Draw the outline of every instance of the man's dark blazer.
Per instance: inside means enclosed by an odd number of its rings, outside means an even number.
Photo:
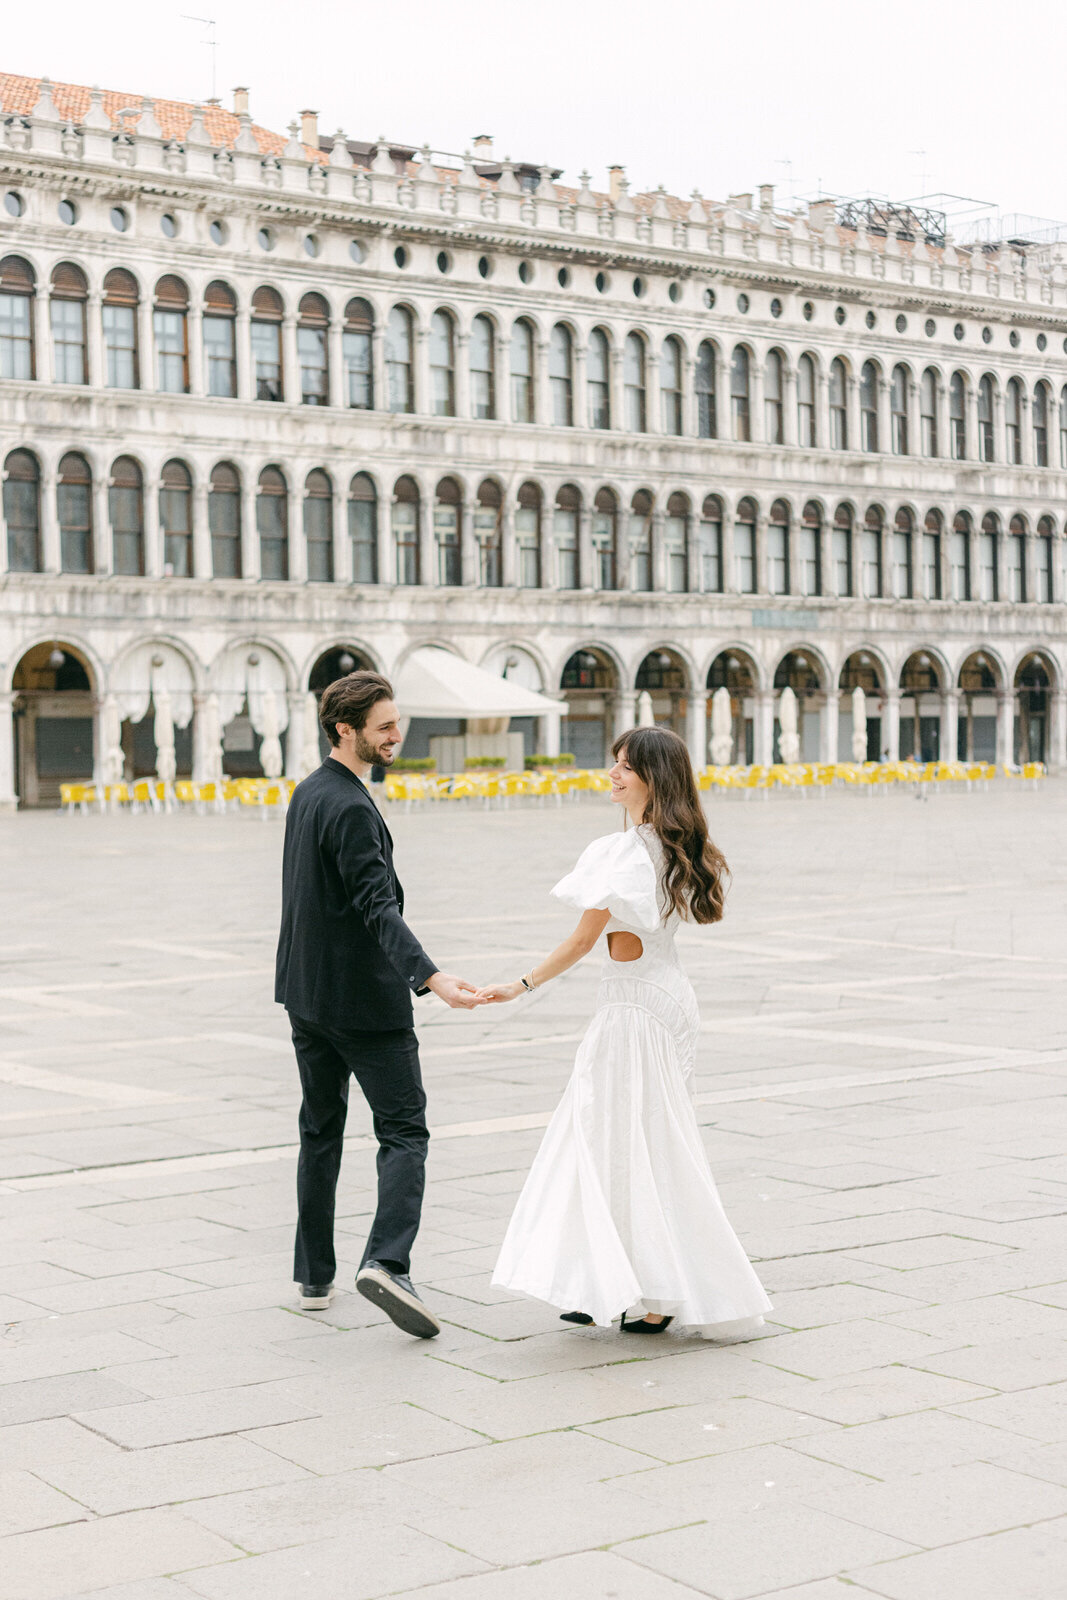
[[[437,968],[403,920],[404,895],[393,866],[391,834],[360,778],[330,756],[294,790],[286,821],[283,862],[281,925],[277,956],[275,999],[298,1017],[343,1031],[386,1031],[413,1026],[411,991],[422,991]]]

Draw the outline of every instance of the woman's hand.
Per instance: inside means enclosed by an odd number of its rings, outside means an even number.
[[[486,986],[478,991],[478,999],[483,1003],[501,1003],[513,1000],[525,992],[521,981]]]

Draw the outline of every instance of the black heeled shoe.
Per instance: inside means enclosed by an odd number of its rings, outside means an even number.
[[[560,1320],[580,1325],[593,1325],[594,1319],[589,1315],[579,1311],[574,1311],[560,1314]]]
[[[659,1335],[666,1331],[674,1319],[673,1316],[665,1316],[659,1323],[649,1323],[644,1318],[629,1320],[624,1312],[620,1324],[620,1331],[646,1335]]]

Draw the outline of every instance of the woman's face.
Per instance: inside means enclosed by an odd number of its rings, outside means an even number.
[[[650,793],[649,788],[628,764],[626,750],[624,746],[609,773],[611,784],[611,799],[613,803],[624,805],[631,815],[644,816]]]

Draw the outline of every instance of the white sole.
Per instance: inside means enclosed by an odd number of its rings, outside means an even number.
[[[300,1308],[305,1310],[318,1309],[325,1309],[329,1307],[336,1293],[335,1288],[331,1287],[325,1296],[308,1297],[301,1294],[299,1300]]]
[[[415,1337],[432,1338],[441,1332],[440,1323],[418,1298],[407,1293],[385,1273],[374,1269],[363,1269],[356,1277],[356,1287],[358,1292],[385,1312],[401,1330]]]

